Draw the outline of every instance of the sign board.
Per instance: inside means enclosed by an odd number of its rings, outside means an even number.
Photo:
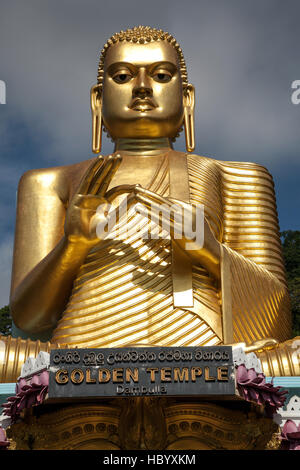
[[[226,396],[235,394],[235,380],[232,348],[228,346],[213,346],[209,347],[151,347],[92,349],[57,349],[51,351],[50,364],[49,398],[100,397],[164,396],[214,396],[219,395]]]

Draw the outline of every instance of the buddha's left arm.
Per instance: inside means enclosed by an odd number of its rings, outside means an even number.
[[[273,180],[266,169],[256,164],[219,162],[204,158],[195,157],[192,163],[195,167],[190,181],[194,187],[191,202],[203,205],[205,215],[203,245],[197,241],[190,243],[190,237],[176,237],[175,242],[189,255],[194,265],[198,264],[207,270],[220,286],[220,292],[222,299],[222,307],[224,343],[243,342],[250,344],[258,340],[270,337],[280,341],[289,340],[291,333],[291,320],[288,294],[282,257]],[[167,199],[140,187],[134,188],[137,201],[146,205],[148,209],[157,208],[163,203],[171,206],[175,202],[187,210],[185,216],[195,220],[195,206],[172,198]],[[174,218],[172,225],[171,236],[175,233],[177,223]],[[179,223],[179,232],[183,226]],[[189,239],[189,248],[185,245]]]
[[[224,220],[224,230],[221,245],[220,267],[222,283],[222,298],[223,306],[227,312],[231,308],[233,335],[233,341],[238,342],[243,341],[249,344],[260,339],[271,337],[283,342],[291,337],[291,315],[279,234],[279,229],[273,181],[271,176],[266,169],[258,165],[245,163],[221,163],[220,167],[222,174],[222,185]]]

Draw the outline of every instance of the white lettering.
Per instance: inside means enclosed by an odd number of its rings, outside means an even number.
[[[186,250],[199,250],[203,247],[204,237],[204,206],[200,204],[194,205],[187,204],[183,207],[178,204],[151,204],[151,208],[145,207],[141,202],[132,207],[130,199],[125,198],[117,210],[110,204],[102,204],[98,206],[95,216],[91,219],[90,233],[95,231],[99,239],[104,239],[125,240],[136,235],[143,239],[157,239],[159,238],[170,239],[170,233],[176,239],[186,238]]]
[[[110,454],[109,458],[108,456],[104,457],[103,462],[103,464],[108,465],[106,464],[113,465],[126,465],[131,467],[132,468],[136,466],[137,460],[138,457],[126,457],[120,456],[122,457],[115,456],[112,454]]]
[[[296,90],[292,93],[291,98],[292,103],[296,105],[300,104],[300,80],[296,80],[292,82],[291,88]]]
[[[176,464],[174,465],[182,464],[186,465],[191,464],[196,464],[196,463],[195,455],[188,456],[190,455],[162,455],[158,454],[153,456],[152,457],[148,455],[148,464],[154,464],[158,465],[162,464],[171,465]]]
[[[6,104],[6,85],[4,81],[2,80],[0,80],[0,104]]]
[[[192,455],[191,457],[188,455],[186,455],[186,464],[196,464],[195,455]]]

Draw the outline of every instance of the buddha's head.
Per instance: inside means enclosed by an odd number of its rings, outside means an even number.
[[[181,48],[174,38],[168,33],[148,27],[141,26],[117,33],[108,40],[101,52],[99,64],[97,85],[93,86],[91,92],[91,101],[93,117],[93,152],[98,153],[101,147],[101,130],[103,126],[114,141],[121,138],[140,139],[166,137],[174,141],[184,123],[186,132],[187,148],[190,152],[194,147],[193,127],[194,87],[188,83],[185,63]]]

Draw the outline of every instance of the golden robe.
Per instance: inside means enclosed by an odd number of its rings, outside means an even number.
[[[52,341],[71,347],[120,347],[134,344],[170,346],[208,346],[231,342],[243,341],[248,343],[271,336],[282,342],[291,337],[291,323],[288,294],[282,257],[273,180],[265,168],[256,164],[219,161],[195,155],[187,155],[187,173],[191,203],[204,205],[206,217],[217,239],[222,245],[222,255],[221,266],[222,280],[220,284],[201,266],[192,266],[193,307],[174,307],[173,297],[171,240],[167,238],[141,240],[139,233],[133,233],[125,240],[107,239],[100,242],[88,255],[75,280],[69,302],[54,332]],[[162,161],[147,189],[167,197],[170,195],[170,182],[169,159],[167,155]],[[128,225],[134,226],[140,222],[142,215],[134,214]],[[225,335],[224,327],[233,334]],[[223,322],[226,315],[227,323]]]

